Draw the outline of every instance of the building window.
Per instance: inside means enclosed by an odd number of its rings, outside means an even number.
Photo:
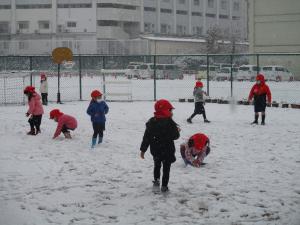
[[[19,22],[18,23],[18,29],[20,30],[24,30],[29,29],[29,21],[21,21]]]
[[[232,20],[239,20],[241,18],[238,16],[232,16]]]
[[[92,4],[88,4],[82,3],[84,4],[57,4],[57,8],[92,8]]]
[[[11,9],[11,5],[0,5],[0,10],[3,9]]]
[[[200,0],[194,0],[194,5],[199,6],[200,4]]]
[[[17,9],[43,9],[52,8],[52,5],[50,4],[26,4],[18,5],[17,3],[16,8]]]
[[[50,22],[48,21],[40,21],[38,22],[39,28],[40,29],[49,29],[50,27]]]
[[[214,0],[208,0],[208,8],[214,8]]]
[[[98,3],[97,6],[97,8],[118,8],[132,10],[136,10],[137,7],[132,5],[117,4],[111,3]]]
[[[227,1],[226,0],[222,0],[221,3],[221,9],[226,10],[227,8]]]
[[[187,11],[181,10],[177,10],[176,13],[180,15],[187,15],[189,13]]]
[[[206,17],[215,18],[216,15],[215,14],[207,13],[206,12]]]
[[[7,33],[5,34],[9,33],[9,22],[0,22],[0,33]]]
[[[20,41],[19,44],[19,50],[23,50],[28,49],[28,42]]]
[[[108,20],[98,20],[97,23],[98,26],[115,26],[115,27],[119,26],[119,25],[118,21]]]
[[[202,13],[198,12],[192,12],[192,16],[202,16]]]
[[[177,34],[180,35],[185,35],[186,33],[186,27],[182,25],[177,25]]]
[[[234,11],[239,11],[240,9],[240,7],[239,2],[234,2],[234,3],[233,7]]]
[[[193,27],[193,34],[196,35],[200,35],[198,36],[202,35],[202,27],[195,26],[197,27]]]
[[[161,13],[167,13],[171,14],[172,12],[172,10],[170,9],[161,8]]]
[[[146,11],[155,12],[156,10],[156,8],[150,7],[144,7],[144,11]]]
[[[68,21],[67,23],[67,27],[72,28],[76,27],[77,25],[77,23],[73,21]]]
[[[169,34],[171,30],[171,26],[167,24],[161,24],[161,33],[164,34]]]
[[[178,0],[179,4],[185,4],[185,0]]]
[[[228,19],[230,17],[228,15],[224,15],[220,14],[219,17],[221,19]]]

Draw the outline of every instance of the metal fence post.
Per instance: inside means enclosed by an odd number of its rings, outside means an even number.
[[[60,63],[56,64],[58,65],[58,86],[57,99],[57,103],[60,103],[61,105],[61,101],[60,88]]]
[[[154,55],[154,62],[153,60],[154,64],[154,72],[153,76],[154,82],[154,101],[156,101],[156,96],[157,98],[156,93],[156,55]]]
[[[256,61],[257,67],[257,76],[259,73],[259,69],[260,71],[259,66],[260,66],[259,59],[259,54],[255,55],[257,56],[257,63]]]
[[[79,95],[80,99],[81,102],[82,99],[82,70],[81,65],[82,67],[81,62],[81,55],[79,55],[79,93],[80,97]]]
[[[106,100],[106,90],[105,77],[105,73],[102,72],[103,84],[103,88],[104,100]],[[103,59],[102,64],[102,69],[105,69],[105,56],[102,56],[102,61]]]
[[[30,73],[30,84],[32,87],[33,83],[33,79],[32,72],[33,68],[32,63],[32,56],[29,57],[30,63],[29,65],[30,69],[29,67]]]
[[[233,54],[231,54],[230,57],[231,68],[230,72],[231,74],[230,75],[231,89],[231,97],[233,97]]]
[[[207,74],[207,94],[209,97],[209,56],[207,53],[207,72],[206,70]]]

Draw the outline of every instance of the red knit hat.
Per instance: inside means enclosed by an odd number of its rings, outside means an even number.
[[[194,144],[194,148],[199,151],[202,151],[203,147],[204,147],[209,139],[208,138],[205,134],[199,133],[195,134],[189,139],[192,140]]]
[[[155,112],[154,114],[156,118],[168,118],[172,116],[171,110],[174,109],[174,108],[171,103],[168,100],[162,99],[156,102],[154,106],[155,110]]]
[[[46,74],[45,73],[41,73],[40,76],[41,79],[46,79]]]
[[[91,92],[91,96],[92,98],[96,98],[102,96],[102,93],[100,91],[96,90],[95,90]]]
[[[262,74],[258,74],[256,77],[256,81],[261,81],[261,83],[264,83],[265,81],[264,75]]]
[[[34,93],[35,91],[35,87],[31,86],[27,86],[26,88],[25,86],[24,93],[25,94]]]
[[[61,113],[59,109],[53,109],[50,113],[50,119],[52,119],[57,118],[63,115],[62,111]]]
[[[202,88],[203,87],[203,83],[201,81],[197,81],[195,85],[195,88],[201,87]]]

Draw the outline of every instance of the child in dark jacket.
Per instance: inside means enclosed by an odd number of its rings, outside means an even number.
[[[141,145],[140,150],[140,155],[142,159],[144,159],[144,155],[150,145],[150,151],[153,157],[154,163],[154,178],[153,185],[159,188],[160,184],[160,174],[161,164],[163,164],[163,173],[161,191],[164,192],[168,191],[169,174],[170,172],[171,164],[176,161],[175,154],[175,149],[174,140],[178,139],[180,135],[180,130],[177,124],[173,121],[172,116],[173,115],[172,111],[174,108],[169,101],[162,99],[155,102],[155,111],[154,115],[146,124],[146,128]]]
[[[106,102],[102,100],[102,93],[97,90],[93,90],[91,94],[92,99],[87,110],[87,114],[91,116],[91,119],[93,126],[94,133],[92,139],[92,143],[91,147],[94,148],[96,144],[97,140],[97,136],[99,136],[98,143],[98,144],[102,143],[103,139],[103,132],[105,129],[105,125],[106,119],[105,114],[107,114],[109,110],[109,108],[106,103]]]

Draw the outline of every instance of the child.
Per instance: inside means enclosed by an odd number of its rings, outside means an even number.
[[[146,124],[146,128],[141,145],[140,150],[140,157],[144,160],[144,155],[147,149],[150,144],[150,151],[153,157],[154,163],[154,179],[153,184],[156,188],[160,186],[160,174],[161,164],[163,164],[163,173],[161,191],[167,193],[168,189],[169,176],[171,164],[176,161],[175,154],[175,149],[174,140],[178,139],[180,135],[179,133],[180,131],[177,124],[173,121],[172,117],[173,115],[172,111],[174,108],[169,101],[162,99],[155,102],[155,111],[154,115]]]
[[[75,130],[77,127],[77,122],[75,118],[69,115],[63,113],[58,110],[60,109],[55,109],[50,112],[50,119],[54,119],[54,121],[58,123],[57,128],[54,134],[53,139],[54,139],[59,136],[61,132],[63,133],[66,139],[71,139],[71,135],[69,130]]]
[[[203,86],[203,84],[201,81],[197,81],[195,86],[194,89],[193,93],[195,100],[195,107],[194,112],[187,120],[188,123],[192,123],[192,118],[198,114],[202,114],[204,119],[205,124],[206,123],[211,123],[209,122],[211,121],[207,120],[204,106],[204,95],[206,95],[206,92],[202,90]]]
[[[106,102],[102,100],[102,93],[97,90],[93,90],[91,94],[92,99],[89,105],[87,110],[87,114],[91,116],[91,119],[93,126],[94,133],[92,139],[92,146],[90,147],[94,148],[96,144],[97,140],[97,136],[99,136],[98,143],[98,144],[102,143],[103,139],[103,132],[105,129],[105,125],[106,119],[105,114],[107,114],[109,110],[109,108],[106,103]]]
[[[27,117],[29,117],[29,119],[28,121],[30,125],[31,130],[26,134],[30,135],[36,135],[39,133],[41,133],[40,127],[42,118],[42,115],[44,112],[41,102],[41,98],[40,95],[35,92],[35,87],[31,86],[27,86],[24,90],[24,94],[28,97],[28,102],[29,108],[26,114]]]
[[[182,157],[186,165],[191,165],[195,167],[200,167],[204,159],[210,152],[210,142],[208,138],[205,134],[200,133],[196,133],[198,134],[195,134],[191,137],[189,139],[186,143],[181,144],[180,148],[181,154]]]
[[[259,112],[261,112],[262,119],[261,121],[261,125],[265,125],[265,111],[267,103],[266,103],[268,100],[268,104],[271,104],[271,92],[268,86],[268,85],[265,84],[265,79],[263,75],[262,74],[258,74],[256,77],[256,84],[254,84],[250,92],[248,99],[249,103],[251,101],[254,96],[254,106],[255,118],[254,122],[251,123],[254,124],[258,124]]]
[[[47,78],[45,73],[41,73],[41,78],[40,91],[42,98],[43,105],[47,105],[48,103],[48,98],[47,100],[48,94],[48,85]]]

